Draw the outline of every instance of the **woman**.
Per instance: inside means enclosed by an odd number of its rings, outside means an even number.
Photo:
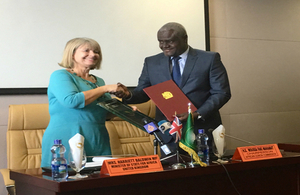
[[[42,158],[41,167],[50,167],[52,156],[50,149],[53,144],[55,139],[61,139],[63,145],[67,148],[66,155],[69,153],[69,147],[68,140],[77,133],[82,134],[85,138],[84,146],[87,156],[104,155],[110,155],[111,151],[110,147],[109,136],[105,126],[107,111],[96,104],[99,102],[111,99],[110,93],[116,93],[118,88],[117,84],[113,85],[105,85],[104,80],[89,73],[91,70],[100,68],[102,57],[100,46],[96,41],[88,38],[76,38],[67,42],[64,52],[62,61],[59,65],[66,68],[54,71],[51,76],[48,88],[48,92],[50,120],[49,124],[43,136],[42,143]]]

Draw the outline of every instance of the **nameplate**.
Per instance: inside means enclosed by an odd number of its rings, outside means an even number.
[[[281,158],[282,156],[277,144],[268,144],[266,145],[259,145],[243,147],[237,147],[234,154],[232,158],[233,162],[236,161],[240,161],[244,162],[260,160],[277,158]]]
[[[125,158],[121,158],[108,160],[104,160],[100,173],[102,175],[108,175],[112,176],[123,175],[141,173],[160,171],[164,171],[158,155],[150,155],[148,156],[131,157]]]

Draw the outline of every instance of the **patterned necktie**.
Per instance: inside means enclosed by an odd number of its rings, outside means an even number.
[[[178,56],[173,58],[174,62],[174,64],[172,72],[172,76],[175,83],[179,86],[180,86],[181,80],[181,76],[179,64],[178,60],[182,58]]]

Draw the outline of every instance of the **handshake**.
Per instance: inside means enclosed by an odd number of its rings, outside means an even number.
[[[117,87],[116,90],[110,91],[110,94],[112,94],[119,98],[123,98],[127,99],[131,97],[131,93],[126,86],[120,83],[117,83]]]

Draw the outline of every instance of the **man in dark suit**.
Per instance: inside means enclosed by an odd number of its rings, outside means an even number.
[[[139,79],[138,85],[131,93],[125,89],[125,94],[119,95],[119,97],[123,97],[123,101],[127,103],[141,103],[149,100],[149,98],[142,89],[171,79],[175,80],[174,69],[175,63],[174,59],[180,56],[179,63],[179,67],[180,71],[179,76],[179,81],[176,82],[179,87],[183,92],[195,106],[198,110],[193,113],[194,119],[195,134],[201,127],[208,135],[210,140],[209,144],[211,147],[212,134],[207,129],[214,129],[222,123],[219,110],[231,97],[230,87],[226,70],[220,59],[220,55],[215,52],[210,52],[194,49],[188,45],[188,37],[185,28],[180,24],[171,22],[166,24],[159,29],[157,36],[159,42],[159,46],[163,52],[145,59],[143,69]],[[156,120],[160,121],[166,118],[158,108],[156,110]],[[185,122],[188,116],[188,112],[184,113],[179,113],[177,115],[182,122]],[[168,142],[168,136],[163,138]]]

